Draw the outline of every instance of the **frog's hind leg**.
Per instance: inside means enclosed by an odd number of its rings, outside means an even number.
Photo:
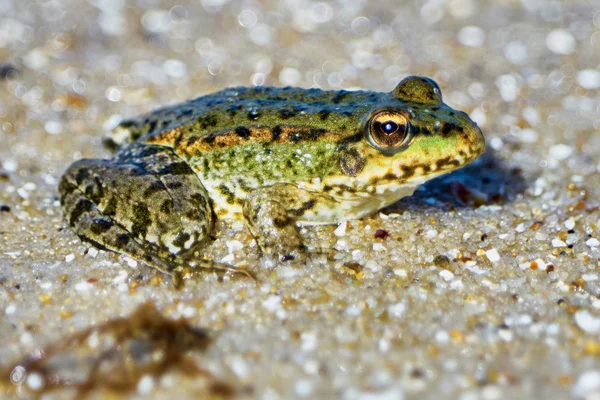
[[[177,275],[198,256],[199,249],[209,236],[214,224],[214,217],[205,189],[192,169],[168,147],[152,145],[137,144],[124,149],[113,160],[85,159],[75,162],[62,177],[59,188],[64,212],[69,224],[81,238],[100,247],[126,254],[172,275]],[[201,268],[221,269],[220,264],[198,261],[195,266]]]

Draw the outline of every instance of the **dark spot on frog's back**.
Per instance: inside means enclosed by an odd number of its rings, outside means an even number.
[[[155,120],[153,120],[149,122],[148,127],[148,132],[151,133],[155,131],[157,125],[157,121]],[[134,140],[137,138],[131,138]]]
[[[69,222],[70,224],[74,224],[83,214],[90,211],[94,209],[94,206],[89,200],[85,199],[80,199],[76,204],[73,210],[69,216]]]
[[[260,114],[258,110],[252,110],[248,112],[247,117],[250,120],[255,121],[259,119],[260,118]]]
[[[119,123],[119,127],[126,129],[136,125],[136,121],[132,119],[133,120],[125,120]]]
[[[180,112],[180,117],[185,117],[189,116],[193,113],[193,109],[187,108],[189,109],[185,109]]]
[[[165,190],[165,188],[161,181],[154,181],[153,183],[144,190],[143,197],[147,198],[160,191]]]
[[[342,90],[332,99],[333,104],[337,104],[343,101],[349,94],[350,93]]]
[[[184,162],[177,163],[173,163],[166,166],[159,171],[159,175],[190,175],[194,174],[194,173],[188,164]]]
[[[161,203],[160,210],[163,214],[170,214],[173,210],[173,201],[170,199],[166,199]]]
[[[250,137],[251,133],[249,129],[243,126],[239,126],[235,128],[235,133],[240,137],[244,139],[246,139]]]
[[[340,166],[343,171],[347,174],[351,176],[355,176],[363,169],[366,162],[365,160],[356,149],[352,149],[348,150],[340,151]]]
[[[294,111],[289,110],[285,109],[281,109],[279,112],[279,114],[280,118],[284,119],[288,119],[295,116],[296,115]]]
[[[139,203],[132,206],[132,218],[133,224],[131,228],[131,232],[136,236],[143,238],[146,236],[148,228],[152,221],[149,210],[146,205]]]
[[[177,235],[177,236],[173,242],[172,242],[175,246],[180,248],[184,248],[185,244],[190,238],[190,234],[181,232],[180,231]]]
[[[116,239],[118,245],[122,248],[126,246],[129,243],[130,239],[129,235],[125,234],[119,234]]]
[[[206,209],[207,207],[207,202],[205,196],[199,193],[196,193],[191,196],[191,197],[193,201],[203,209]]]
[[[237,113],[242,107],[243,106],[237,105],[230,107],[226,110],[227,114],[231,117],[235,117],[235,116]]]
[[[320,111],[319,110],[318,116],[319,114],[319,118],[323,121],[327,120],[331,112],[325,109],[324,109]]]
[[[280,138],[282,131],[282,130],[281,126],[277,125],[272,130],[272,141],[276,141]]]
[[[90,227],[91,230],[94,234],[99,235],[106,232],[111,229],[114,225],[112,221],[108,219],[104,218],[98,218],[93,221],[93,223]]]

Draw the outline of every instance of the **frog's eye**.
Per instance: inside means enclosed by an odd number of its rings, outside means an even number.
[[[369,123],[369,140],[374,147],[384,150],[391,149],[397,149],[406,143],[409,135],[409,124],[407,119],[404,115],[387,111],[383,111],[373,116]]]
[[[401,100],[409,102],[413,102],[427,104],[442,104],[442,97],[440,89],[436,82],[429,78],[416,76],[409,76],[401,81],[394,90],[394,95]]]

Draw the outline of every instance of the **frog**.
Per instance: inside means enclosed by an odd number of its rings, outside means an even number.
[[[303,259],[307,251],[300,232],[303,226],[334,224],[365,217],[410,195],[423,183],[474,161],[486,148],[481,128],[464,112],[455,110],[443,102],[440,88],[434,80],[420,76],[407,76],[390,92],[309,89],[290,87],[232,87],[122,121],[109,135],[109,142],[117,152],[112,159],[80,159],[68,167],[59,183],[60,200],[67,223],[81,239],[99,248],[123,254],[170,275],[178,283],[201,271],[245,271],[240,268],[206,258],[204,254],[207,244],[214,239],[216,221],[243,221],[262,254],[283,261]]]

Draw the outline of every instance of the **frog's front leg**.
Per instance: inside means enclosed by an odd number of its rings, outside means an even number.
[[[214,222],[213,213],[206,190],[190,166],[178,157],[171,148],[153,145],[135,144],[123,150],[113,160],[85,159],[73,163],[62,177],[59,188],[63,209],[70,226],[82,239],[103,248],[126,254],[174,276],[191,264],[200,267],[214,267],[209,263],[198,261],[199,250],[210,234]]]
[[[337,203],[330,197],[323,194],[310,192],[291,184],[276,184],[272,186],[257,189],[248,195],[244,203],[243,212],[246,223],[263,254],[275,255],[281,260],[295,259],[302,255],[305,249],[296,224],[301,221],[319,220],[322,213],[335,208]]]

